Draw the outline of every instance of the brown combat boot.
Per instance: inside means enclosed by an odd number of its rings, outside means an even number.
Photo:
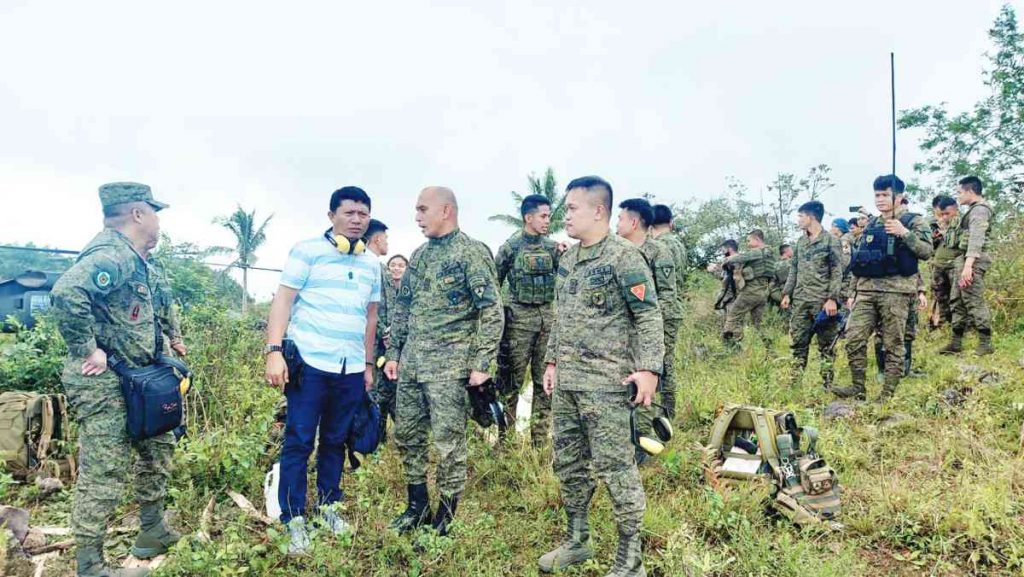
[[[875,399],[875,403],[882,404],[891,399],[894,395],[899,382],[899,378],[886,376],[884,384],[879,396]]]
[[[962,345],[963,337],[963,332],[953,331],[951,335],[951,340],[947,345],[939,350],[939,354],[946,355],[952,355],[960,353],[963,349]]]
[[[975,350],[975,354],[981,356],[990,355],[995,352],[992,342],[991,330],[988,330],[984,332],[979,332],[979,342]]]
[[[852,370],[852,385],[848,387],[833,387],[829,389],[834,395],[840,398],[862,400],[866,400],[866,389],[864,383],[866,378],[865,371],[861,370]]]

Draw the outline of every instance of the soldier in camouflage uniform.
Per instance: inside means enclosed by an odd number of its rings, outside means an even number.
[[[966,330],[971,326],[979,333],[979,343],[975,352],[979,355],[993,354],[994,350],[991,339],[991,315],[984,298],[984,277],[992,262],[989,252],[990,242],[988,231],[993,215],[993,210],[983,197],[982,182],[977,177],[969,176],[959,181],[958,202],[966,208],[956,228],[956,239],[958,248],[961,253],[954,262],[955,274],[951,294],[952,316],[952,335],[950,343],[939,352],[946,354],[954,354],[962,351],[962,340]]]
[[[876,177],[874,184],[875,205],[882,216],[870,219],[854,252],[850,267],[854,292],[850,300],[851,314],[847,330],[847,352],[852,378],[851,387],[833,388],[838,397],[863,399],[866,395],[867,341],[877,325],[885,350],[885,370],[884,385],[878,400],[882,402],[892,397],[903,374],[904,362],[904,340],[909,305],[916,291],[916,275],[919,269],[918,261],[928,259],[933,252],[930,231],[922,217],[905,211],[900,201],[904,191],[904,182],[894,175]]]
[[[521,202],[521,213],[525,227],[514,234],[499,248],[496,259],[497,277],[499,284],[508,282],[508,299],[505,305],[505,330],[502,344],[508,352],[511,383],[507,383],[511,392],[503,399],[512,428],[515,424],[520,387],[525,383],[526,372],[529,367],[533,391],[530,424],[532,442],[536,447],[548,439],[551,416],[550,397],[543,392],[544,359],[552,321],[555,275],[558,259],[557,244],[546,236],[550,225],[551,207],[549,199],[542,195],[529,195]]]
[[[437,482],[441,500],[431,526],[440,534],[447,534],[467,478],[467,421],[469,402],[466,387],[479,386],[490,379],[489,371],[496,357],[504,322],[494,262],[487,246],[458,230],[458,205],[453,191],[443,187],[429,187],[420,192],[416,207],[416,220],[429,241],[414,252],[400,286],[391,317],[391,337],[386,356],[385,374],[398,382],[395,437],[402,459],[408,494],[408,507],[392,524],[400,532],[407,532],[429,521],[430,510],[426,481],[428,458],[428,436],[432,436],[434,448],[438,451]]]
[[[163,354],[168,355],[175,353],[183,357],[187,354],[187,349],[184,344],[179,314],[173,302],[172,292],[166,273],[158,262],[151,258],[149,262],[152,281],[154,288],[154,305],[158,322],[163,333]]]
[[[962,254],[958,245],[957,228],[959,224],[959,211],[956,199],[948,195],[938,195],[932,200],[933,218],[929,224],[931,228],[934,254],[931,260],[931,290],[934,313],[929,315],[929,325],[936,328],[952,320],[952,310],[950,301],[953,287],[958,279],[955,278],[955,261]]]
[[[389,311],[393,306],[397,291],[393,283],[387,266],[381,261],[381,299],[378,305],[378,311],[374,357],[375,361],[384,356],[390,336],[390,320]],[[389,415],[393,422],[395,418],[395,403],[396,383],[385,376],[381,364],[376,372],[375,385],[369,394],[379,407],[381,415],[380,428],[384,433]],[[379,259],[387,255],[389,248],[387,230],[387,225],[376,219],[370,219],[364,239],[367,249]]]
[[[151,558],[166,551],[180,537],[163,522],[163,506],[175,441],[171,432],[138,442],[131,441],[127,434],[125,405],[117,376],[107,366],[108,356],[115,356],[131,367],[143,367],[152,363],[158,351],[157,305],[153,302],[159,287],[146,259],[159,240],[159,219],[156,212],[168,206],[154,200],[149,186],[135,183],[112,183],[101,186],[99,192],[104,214],[104,229],[83,249],[74,265],[55,283],[52,295],[58,327],[69,349],[61,380],[75,414],[79,433],[79,471],[71,519],[77,548],[78,576],[147,576],[147,569],[114,569],[105,564],[102,548],[109,518],[120,503],[126,478],[131,469],[133,448],[138,456],[134,470],[136,498],[140,505],[142,530],[131,552],[137,557]]]
[[[609,215],[612,205],[612,187],[600,177],[581,177],[567,185],[566,228],[569,236],[580,241],[561,256],[556,279],[555,320],[547,350],[547,367],[544,377],[545,390],[553,395],[554,469],[561,483],[563,501],[569,519],[566,541],[537,560],[541,571],[552,572],[590,559],[589,505],[596,487],[594,474],[608,486],[619,537],[616,559],[608,577],[646,576],[641,556],[640,530],[646,504],[630,434],[630,402],[626,384],[637,384],[637,402],[648,406],[654,394],[664,358],[663,325],[653,279],[640,251],[629,243],[609,234]]]
[[[842,279],[842,264],[843,258],[839,240],[834,236],[825,232],[820,224],[825,210],[819,201],[809,201],[798,209],[798,226],[803,232],[797,243],[789,263],[789,271],[781,303],[782,308],[790,311],[790,332],[794,366],[792,376],[793,384],[797,381],[807,364],[811,339],[816,335],[819,354],[820,372],[824,387],[829,388],[834,378],[833,366],[835,357],[833,344],[838,330],[838,322],[823,323],[815,333],[815,318],[821,310],[834,317],[838,311]]]
[[[761,321],[768,296],[768,289],[775,272],[775,254],[773,249],[765,245],[763,231],[754,228],[747,236],[747,242],[750,249],[729,257],[723,261],[722,266],[739,266],[744,282],[742,287],[738,287],[736,298],[727,309],[722,335],[723,340],[728,344],[732,344],[742,339],[745,316],[749,313],[754,327],[760,327]]]
[[[768,302],[773,305],[781,309],[781,304],[791,265],[790,261],[793,255],[793,247],[788,244],[782,244],[779,248],[779,257],[775,267],[774,275],[769,286],[769,293]],[[784,311],[787,318],[788,316],[788,311]]]
[[[653,221],[653,209],[646,199],[628,199],[619,205],[620,211],[616,229],[617,235],[625,239],[638,248],[650,270],[654,283],[664,328],[665,354],[659,388],[662,397],[661,404],[667,408],[670,402],[673,410],[669,417],[674,416],[674,395],[676,389],[674,363],[674,346],[681,322],[680,305],[677,292],[675,261],[671,252],[664,243],[651,238],[649,234],[649,223]],[[639,426],[645,434],[652,431],[651,422],[655,415],[652,409],[637,410]],[[637,463],[642,465],[649,456],[641,449],[637,447],[636,454]]]
[[[663,319],[665,326],[665,343],[666,353],[664,374],[660,384],[661,394],[660,402],[664,407],[670,420],[674,420],[676,413],[676,392],[679,384],[676,376],[677,342],[682,324],[683,304],[685,288],[685,278],[688,259],[685,245],[680,234],[671,231],[672,212],[667,205],[653,205],[654,218],[649,233],[655,239],[663,243],[668,249],[675,265],[676,297],[676,311]],[[664,302],[659,292],[659,302]]]

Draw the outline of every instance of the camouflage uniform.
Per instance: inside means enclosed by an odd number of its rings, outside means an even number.
[[[958,282],[959,278],[955,276],[956,272],[955,260],[963,254],[958,245],[959,238],[956,232],[959,222],[950,222],[944,231],[937,223],[933,226],[938,234],[933,237],[934,254],[930,262],[931,268],[931,286],[932,298],[939,322],[951,322],[952,318],[951,296],[953,288]]]
[[[913,275],[907,276],[893,275],[879,278],[862,278],[854,276],[852,282],[855,301],[848,324],[846,349],[850,367],[853,387],[834,390],[839,396],[863,396],[867,366],[867,341],[873,331],[878,327],[885,353],[885,382],[881,397],[885,399],[893,394],[903,374],[905,354],[904,341],[910,302],[917,291],[917,277]],[[926,260],[933,252],[929,228],[922,217],[914,215],[908,225],[909,232],[904,239],[896,239],[897,247],[901,244],[920,260]],[[871,217],[858,247],[867,243],[868,230],[882,225],[878,217]],[[895,217],[902,216],[900,210]]]
[[[162,354],[170,356],[172,353],[171,345],[181,343],[183,339],[182,335],[179,315],[173,301],[172,291],[166,274],[153,258],[149,259],[151,282],[154,290],[153,299],[156,316],[163,334],[162,345]]]
[[[430,239],[413,253],[391,312],[391,342],[386,354],[387,360],[399,362],[395,438],[402,457],[405,478],[408,485],[425,484],[428,459],[428,435],[433,435],[433,445],[438,450],[437,484],[442,496],[456,496],[464,490],[467,470],[467,450],[466,429],[469,404],[466,389],[471,370],[488,372],[495,358],[503,326],[502,310],[493,258],[486,246],[457,229],[442,237]]]
[[[665,348],[663,363],[663,370],[659,384],[659,391],[661,395],[661,403],[665,408],[669,418],[673,419],[675,415],[675,398],[677,387],[674,359],[677,339],[682,320],[680,299],[677,292],[678,288],[676,268],[676,262],[670,250],[666,248],[666,244],[648,237],[639,248],[651,271],[663,322],[663,340]],[[642,409],[648,422],[654,415],[654,410]]]
[[[745,315],[749,313],[754,327],[759,327],[767,300],[769,284],[774,275],[776,257],[774,250],[769,247],[755,248],[726,258],[722,265],[742,265],[741,273],[745,283],[738,291],[735,299],[727,309],[725,323],[723,327],[723,338],[729,340],[742,338]]]
[[[384,356],[386,349],[383,342],[384,335],[390,330],[391,322],[390,316],[394,306],[397,290],[386,267],[382,262],[381,266],[382,286],[382,298],[378,305],[378,316],[376,333],[377,339],[374,360]],[[389,415],[394,422],[395,416],[395,406],[396,384],[385,376],[382,365],[377,367],[375,378],[375,385],[370,394],[373,399],[378,405],[383,420]]]
[[[814,317],[822,310],[826,301],[832,298],[839,307],[844,261],[840,241],[826,231],[821,231],[813,241],[807,234],[802,234],[794,247],[794,252],[789,261],[789,272],[783,294],[790,297],[790,332],[794,366],[793,379],[797,379],[807,364],[811,339],[816,335],[819,354],[820,373],[826,386],[833,381],[834,344],[838,329],[838,323],[826,323],[816,334],[814,330]]]
[[[989,252],[990,243],[988,232],[993,212],[989,204],[983,200],[973,203],[963,214],[957,228],[957,241],[960,255],[956,257],[954,264],[954,274],[951,292],[952,320],[952,329],[955,335],[963,335],[967,329],[973,326],[983,340],[989,340],[991,336],[991,317],[989,309],[984,299],[984,277],[992,262]],[[965,260],[970,257],[975,258],[972,284],[962,288],[958,285],[965,264]]]
[[[779,260],[776,264],[774,274],[769,287],[769,295],[768,299],[770,303],[777,307],[781,304],[782,299],[789,275],[791,263],[790,260]]]
[[[548,439],[551,416],[551,398],[543,392],[544,359],[552,321],[555,277],[558,259],[557,245],[547,237],[530,235],[522,231],[512,235],[499,249],[496,260],[498,284],[508,282],[508,299],[505,305],[505,328],[502,346],[507,347],[511,376],[511,393],[505,397],[506,410],[514,424],[520,389],[524,382],[529,367],[533,391],[531,418],[531,436],[535,445]]]
[[[132,470],[132,448],[139,454],[133,471],[135,499],[144,507],[162,507],[174,448],[174,436],[170,432],[135,443],[127,435],[125,406],[117,375],[109,370],[98,376],[86,376],[81,373],[82,362],[99,347],[110,356],[115,355],[130,367],[142,367],[152,363],[156,349],[156,308],[157,287],[151,268],[126,237],[113,229],[104,229],[83,249],[74,265],[59,278],[52,291],[53,305],[58,327],[68,347],[62,380],[69,402],[76,414],[79,438],[79,471],[71,519],[78,550],[102,547],[109,517],[120,503],[126,478]],[[119,200],[122,189],[114,189],[106,194],[101,187],[101,199],[108,205],[131,201]]]
[[[596,487],[593,474],[603,480],[609,491],[620,538],[637,539],[646,505],[645,496],[634,456],[630,433],[630,406],[627,389],[621,382],[638,369],[661,374],[664,355],[663,324],[652,276],[640,252],[628,242],[616,236],[607,236],[591,247],[573,246],[560,259],[556,281],[555,320],[548,345],[546,362],[556,366],[556,385],[553,396],[554,449],[553,468],[561,483],[563,501],[571,523],[586,523],[591,499]]]
[[[848,232],[841,235],[838,240],[840,245],[842,258],[842,278],[845,280],[849,278],[849,273],[848,269],[850,264],[853,249],[856,244],[856,237],[852,232]],[[838,303],[843,306],[846,300],[851,295],[844,290],[850,285],[844,282]]]

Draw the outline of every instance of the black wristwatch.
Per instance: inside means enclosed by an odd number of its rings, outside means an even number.
[[[263,350],[264,355],[266,355],[275,352],[282,352],[283,354],[284,349],[282,345],[267,344]]]

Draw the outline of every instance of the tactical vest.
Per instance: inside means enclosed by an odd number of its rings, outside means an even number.
[[[901,239],[895,238],[893,254],[888,254],[889,235],[885,232],[884,219],[873,217],[861,236],[861,241],[853,252],[849,268],[853,275],[862,278],[880,278],[894,276],[910,277],[918,273],[918,258]],[[898,218],[905,228],[910,229],[911,221],[918,215],[914,213],[905,213]]]
[[[771,279],[775,276],[775,260],[773,250],[769,247],[763,247],[760,249],[753,249],[761,253],[761,258],[745,263],[742,268],[742,274],[744,279],[749,281],[760,278]]]
[[[981,206],[988,208],[991,216],[992,211],[991,207],[983,201],[979,201],[970,206],[961,217],[959,222],[956,228],[957,230],[956,248],[964,252],[968,249],[969,239],[969,215],[976,207]],[[988,243],[988,236],[986,232],[986,237],[981,248],[982,252],[986,251]]]
[[[520,304],[537,305],[547,304],[554,300],[555,277],[554,263],[554,257],[551,251],[542,244],[528,244],[524,242],[517,252],[510,274],[510,295],[512,300]]]

